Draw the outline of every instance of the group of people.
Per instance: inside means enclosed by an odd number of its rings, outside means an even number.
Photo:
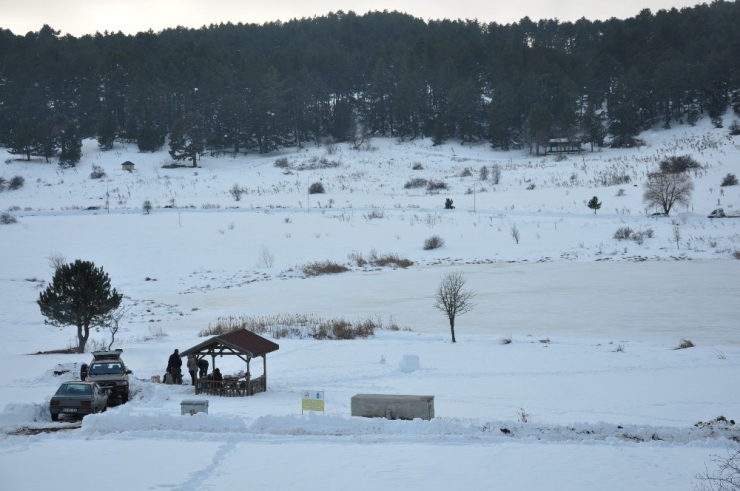
[[[219,368],[215,368],[212,374],[208,375],[209,362],[204,357],[197,361],[193,355],[188,355],[186,366],[191,378],[191,385],[195,386],[197,378],[205,378],[222,382],[223,378]],[[182,360],[179,354],[179,350],[175,349],[168,359],[167,369],[164,380],[165,383],[182,385]],[[199,373],[196,379],[196,370]]]

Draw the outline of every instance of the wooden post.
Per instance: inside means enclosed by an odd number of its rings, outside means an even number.
[[[251,389],[251,376],[250,367],[251,357],[247,357],[247,371],[245,376],[246,380],[246,395],[250,396],[253,395]]]
[[[267,383],[266,364],[266,354],[264,354],[263,356],[262,354],[263,360],[263,368],[264,386],[264,390],[266,393],[267,389]]]

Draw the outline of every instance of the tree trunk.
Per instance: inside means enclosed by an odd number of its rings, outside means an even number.
[[[450,323],[452,342],[454,343],[456,342],[455,338],[454,321],[455,321],[454,317],[451,317],[450,319]]]
[[[89,327],[83,326],[78,326],[78,342],[77,353],[84,353],[86,343],[89,337]]]

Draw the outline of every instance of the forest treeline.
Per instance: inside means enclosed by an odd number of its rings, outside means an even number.
[[[525,18],[515,24],[486,24],[473,20],[426,21],[398,12],[343,13],[264,24],[218,24],[197,29],[179,28],[135,34],[107,33],[78,37],[62,36],[49,25],[21,36],[0,28],[0,144],[23,156],[58,157],[61,166],[77,163],[82,138],[96,138],[101,148],[111,149],[116,141],[134,142],[142,151],[158,151],[169,138],[173,158],[194,160],[205,152],[265,152],[327,140],[361,142],[376,134],[402,139],[429,137],[435,141],[486,142],[498,149],[528,147],[536,152],[550,138],[577,139],[591,145],[633,146],[640,131],[655,125],[693,124],[705,114],[717,125],[729,104],[740,115],[740,2],[717,1],[679,10],[642,11],[636,17],[624,20],[560,22]]]

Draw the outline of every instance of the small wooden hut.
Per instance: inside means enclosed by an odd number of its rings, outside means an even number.
[[[134,169],[135,164],[134,163],[130,161],[127,161],[122,164],[122,170],[132,172]]]
[[[572,140],[565,138],[557,138],[553,139],[550,139],[546,148],[546,154],[556,153],[557,154],[562,154],[579,153],[582,149],[580,141]]]
[[[203,358],[210,357],[210,367],[213,371],[217,366],[216,359],[224,356],[234,356],[244,361],[246,365],[246,370],[243,376],[237,377],[224,376],[224,381],[215,381],[208,378],[197,378],[195,386],[195,394],[203,393],[212,395],[231,396],[250,396],[267,390],[266,354],[279,349],[279,345],[257,334],[245,329],[241,329],[226,334],[215,336],[187,350],[180,352],[180,357],[194,356],[197,362]],[[251,377],[250,365],[252,358],[263,357],[263,374],[255,379]]]

